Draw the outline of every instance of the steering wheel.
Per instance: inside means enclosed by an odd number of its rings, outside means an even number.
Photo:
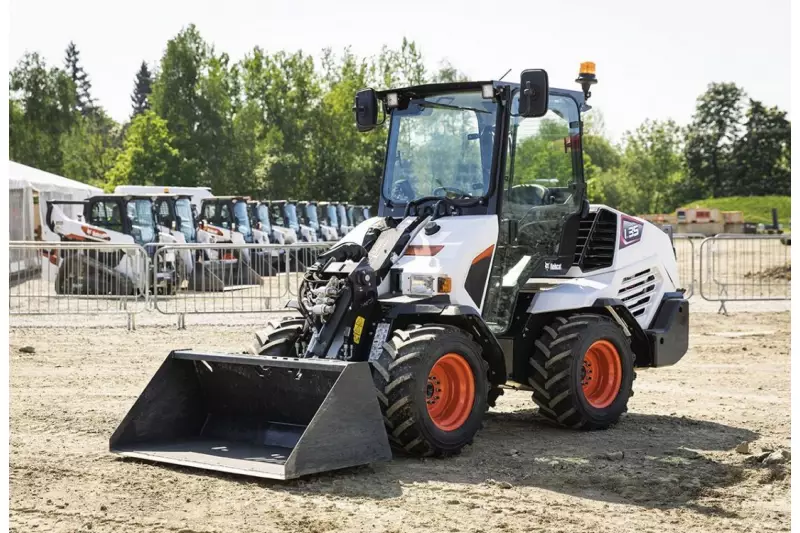
[[[454,187],[439,186],[432,191],[432,196],[440,196],[447,199],[447,194],[450,193],[457,195],[462,198],[472,196],[462,190]]]

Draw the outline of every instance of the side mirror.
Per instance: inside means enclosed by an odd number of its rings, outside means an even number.
[[[353,108],[357,125],[358,131],[363,132],[373,129],[377,125],[378,101],[376,93],[374,89],[364,89],[357,92],[355,99],[355,104]]]
[[[547,71],[539,69],[530,69],[522,72],[520,82],[519,111],[519,115],[526,118],[543,116],[547,113],[548,107],[548,97],[549,85]]]

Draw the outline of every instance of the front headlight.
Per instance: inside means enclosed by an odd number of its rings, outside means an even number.
[[[451,278],[444,276],[422,275],[410,275],[408,279],[407,294],[414,295],[433,295],[451,292]]]
[[[436,281],[436,277],[427,275],[411,275],[409,278],[408,293],[416,295],[431,295],[436,293],[434,289]]]

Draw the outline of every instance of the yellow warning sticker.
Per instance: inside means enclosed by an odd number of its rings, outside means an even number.
[[[359,344],[363,328],[365,321],[364,317],[358,316],[355,320],[353,332],[353,341],[355,344]]]

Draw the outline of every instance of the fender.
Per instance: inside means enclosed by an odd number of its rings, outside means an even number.
[[[378,300],[383,308],[383,315],[394,324],[406,324],[423,320],[427,323],[438,323],[455,326],[472,333],[473,339],[482,347],[482,354],[489,367],[489,381],[494,385],[500,385],[506,382],[507,378],[506,364],[502,348],[494,334],[484,321],[479,311],[470,306],[450,304],[449,295],[438,295],[427,298],[416,298],[405,296],[386,298]]]
[[[592,307],[595,311],[600,308],[618,323],[631,339],[631,347],[636,357],[635,361],[636,367],[660,367],[672,365],[683,357],[688,349],[688,328],[689,302],[685,300],[682,292],[669,292],[664,295],[654,318],[648,329],[644,330],[621,300],[613,298],[598,298]]]

